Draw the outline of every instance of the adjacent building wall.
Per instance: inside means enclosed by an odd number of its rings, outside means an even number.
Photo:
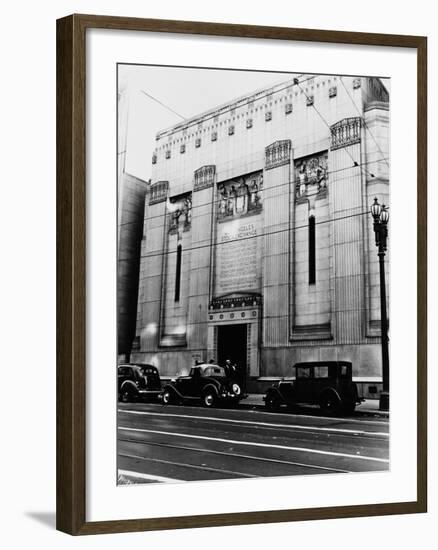
[[[129,361],[130,352],[135,335],[139,276],[141,256],[141,242],[143,230],[144,204],[147,191],[147,183],[123,171],[119,183],[118,206],[118,240],[117,263],[117,314],[118,336],[118,357],[121,362]]]

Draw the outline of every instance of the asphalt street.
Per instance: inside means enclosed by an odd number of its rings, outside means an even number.
[[[180,482],[184,481],[263,477],[374,471],[389,470],[389,420],[358,415],[345,418],[326,417],[304,410],[302,414],[264,412],[260,409],[206,409],[201,407],[164,405],[157,403],[119,403],[118,422],[118,457],[119,483]]]

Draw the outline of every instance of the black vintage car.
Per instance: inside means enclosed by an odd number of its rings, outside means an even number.
[[[161,381],[158,370],[155,366],[146,364],[126,364],[118,366],[118,396],[119,400],[126,403],[137,400],[141,398],[149,398],[158,399],[162,390]]]
[[[308,362],[295,364],[293,368],[296,380],[283,380],[276,383],[268,389],[264,398],[266,408],[277,411],[283,404],[292,407],[302,404],[319,405],[323,412],[328,414],[338,412],[350,414],[354,411],[357,404],[364,400],[359,396],[357,386],[352,380],[352,363],[343,361],[330,361],[326,362]]]
[[[239,400],[245,397],[239,384],[234,380],[226,375],[225,369],[219,365],[211,364],[201,364],[191,368],[190,372],[188,376],[181,376],[172,380],[164,386],[162,396],[163,404],[190,402],[200,402],[206,407],[213,407],[219,403],[237,404]]]

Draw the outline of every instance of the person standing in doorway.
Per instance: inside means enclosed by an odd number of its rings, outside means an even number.
[[[235,365],[233,365],[230,359],[225,360],[225,364],[224,369],[225,367],[226,375],[230,378],[235,378],[236,376],[236,370]]]

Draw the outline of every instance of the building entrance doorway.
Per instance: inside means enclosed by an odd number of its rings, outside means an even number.
[[[218,333],[217,344],[217,357],[219,365],[224,366],[228,358],[236,368],[236,378],[243,389],[246,387],[247,363],[247,324],[235,324],[231,325],[217,326]]]

